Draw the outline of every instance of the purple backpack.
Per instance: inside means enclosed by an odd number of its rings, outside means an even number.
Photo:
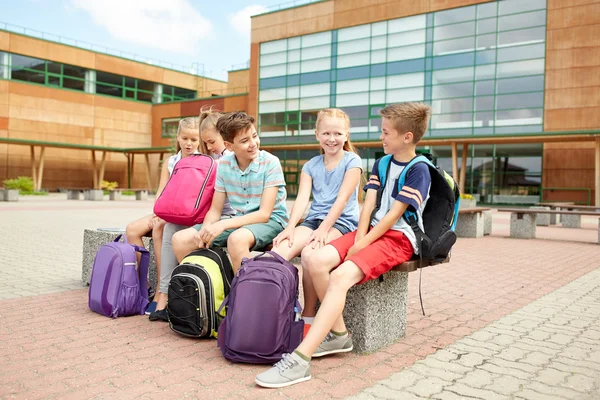
[[[227,313],[219,328],[218,337],[218,344],[224,357],[230,361],[257,364],[278,362],[284,353],[290,353],[301,343],[305,321],[299,319],[301,309],[298,299],[298,273],[297,268],[276,253],[268,251],[251,259],[244,259],[237,275],[233,280],[230,292],[220,307],[228,306]]]
[[[103,315],[114,318],[121,316],[140,315],[144,314],[148,304],[147,293],[147,283],[146,278],[148,273],[149,259],[149,253],[145,248],[127,243],[125,236],[123,244],[119,241],[123,235],[119,235],[115,240],[102,246],[98,251],[94,261],[90,282],[88,305],[91,310]],[[141,259],[138,275],[136,252],[141,252]]]

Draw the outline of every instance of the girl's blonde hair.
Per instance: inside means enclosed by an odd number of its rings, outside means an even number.
[[[179,122],[177,133],[178,138],[182,130],[197,130],[199,126],[199,118],[195,117],[188,117],[181,119]],[[181,147],[178,140],[176,138],[176,153],[178,153],[181,149]]]
[[[342,110],[337,108],[330,108],[324,109],[318,112],[316,121],[315,128],[318,131],[320,124],[325,117],[329,117],[341,119],[344,121],[345,128],[348,134],[347,141],[344,143],[343,150],[353,152],[358,155],[359,154],[357,150],[352,143],[350,139],[350,119],[348,115]],[[321,154],[325,153],[322,148],[320,150]]]
[[[350,119],[348,115],[343,110],[336,108],[329,108],[321,110],[317,115],[316,126],[317,132],[320,122],[326,117],[332,117],[336,118],[343,119],[345,127],[348,135],[347,140],[344,144],[343,150],[354,153],[360,156],[358,151],[351,142],[350,137]],[[364,193],[359,189],[366,184],[366,178],[364,173],[362,173],[359,183],[359,188],[358,199],[361,204],[364,200]],[[323,154],[325,151],[321,148],[319,153]]]
[[[216,130],[216,124],[219,119],[223,114],[214,109],[213,110],[214,106],[204,106],[200,109],[199,120],[199,132],[201,136],[203,131],[210,129]],[[200,152],[203,154],[210,154],[204,142],[200,137]]]

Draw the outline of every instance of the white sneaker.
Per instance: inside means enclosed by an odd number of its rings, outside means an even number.
[[[281,360],[268,370],[256,376],[255,383],[260,386],[267,388],[279,388],[310,380],[311,379],[309,363],[296,354],[295,353],[289,354],[286,353]]]
[[[315,352],[312,357],[320,357],[332,354],[349,352],[353,350],[352,340],[349,334],[347,333],[341,337],[330,332],[319,346]]]

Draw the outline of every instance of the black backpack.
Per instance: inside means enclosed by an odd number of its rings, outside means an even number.
[[[409,224],[416,236],[419,249],[420,267],[438,264],[446,260],[450,251],[456,240],[455,228],[457,223],[460,198],[460,193],[457,185],[453,178],[440,168],[435,166],[431,161],[432,157],[430,154],[418,155],[412,159],[402,171],[398,179],[398,192],[404,185],[407,173],[415,164],[424,163],[428,166],[431,178],[431,183],[428,200],[422,214],[424,233],[418,225],[418,213],[408,209],[403,215],[404,220]],[[377,204],[372,214],[371,220],[381,205],[381,198],[385,184],[387,181],[392,155],[387,155],[380,159],[378,166],[378,173],[381,186],[378,191]]]
[[[194,251],[186,256],[178,266],[173,270],[168,289],[168,300],[167,307],[170,328],[177,333],[187,336],[199,338],[217,337],[218,328],[225,315],[225,310],[219,311],[222,303],[229,294],[233,275],[232,266],[225,252],[221,248],[211,249],[202,248]]]

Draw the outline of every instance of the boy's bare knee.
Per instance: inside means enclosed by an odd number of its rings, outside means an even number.
[[[230,253],[234,252],[238,252],[247,251],[251,248],[254,240],[253,234],[246,229],[238,229],[229,235],[227,242],[227,248]]]
[[[335,290],[341,290],[348,291],[352,286],[356,284],[356,283],[352,276],[350,276],[346,273],[340,267],[331,272],[329,282],[328,289]]]

